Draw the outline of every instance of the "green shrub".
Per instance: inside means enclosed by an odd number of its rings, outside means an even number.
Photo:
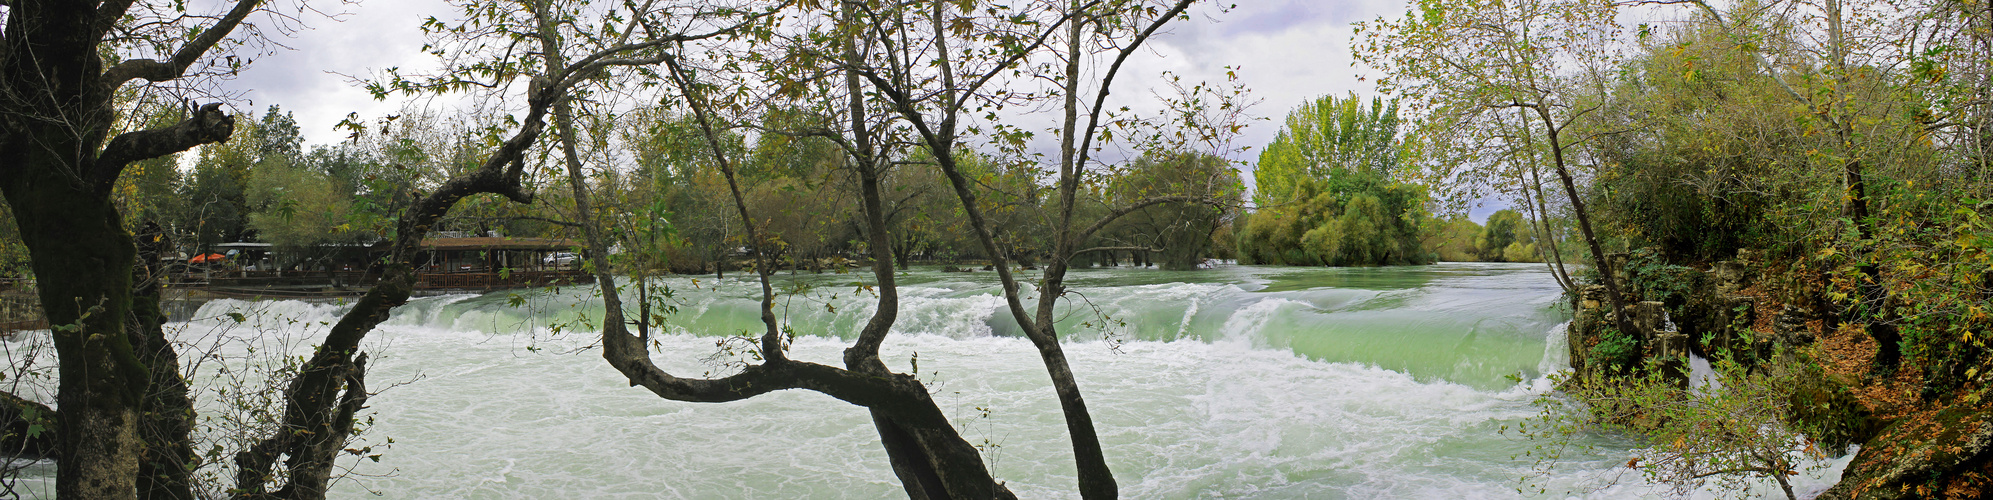
[[[1520,242],[1515,242],[1507,246],[1502,253],[1502,260],[1508,262],[1541,262],[1535,244],[1527,244]]]
[[[1679,310],[1707,276],[1703,273],[1689,267],[1667,263],[1660,254],[1649,248],[1643,248],[1630,253],[1626,262],[1633,290],[1642,300],[1662,302],[1671,310]]]
[[[1670,487],[1676,495],[1686,496],[1700,488],[1712,488],[1738,498],[1760,498],[1766,495],[1756,487],[1766,481],[1775,483],[1787,498],[1797,498],[1790,477],[1827,466],[1824,457],[1800,427],[1787,424],[1794,410],[1786,396],[1802,371],[1790,365],[1753,370],[1722,356],[1712,364],[1720,383],[1692,388],[1681,388],[1655,365],[1620,373],[1591,372],[1580,379],[1560,380],[1563,391],[1546,394],[1535,401],[1542,410],[1539,416],[1516,424],[1513,430],[1538,444],[1517,457],[1536,461],[1525,481],[1531,483],[1557,474],[1557,463],[1566,457],[1610,453],[1607,448],[1583,443],[1586,435],[1605,434],[1630,439],[1639,445],[1625,461],[1627,468],[1637,469],[1645,480]]]
[[[1638,342],[1633,336],[1622,332],[1613,327],[1606,327],[1601,332],[1599,343],[1591,347],[1592,359],[1597,362],[1604,363],[1604,366],[1625,366],[1630,365],[1637,361],[1638,349]]]

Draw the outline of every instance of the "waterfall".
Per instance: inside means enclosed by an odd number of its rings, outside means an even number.
[[[1554,307],[1559,288],[1539,265],[1449,264],[1414,268],[1322,269],[1231,266],[1179,273],[1150,270],[1075,270],[1073,295],[1059,310],[1060,332],[1124,495],[1131,498],[1517,498],[1515,479],[1532,465],[1514,457],[1534,444],[1497,431],[1537,415],[1533,400],[1551,389],[1544,376],[1565,369],[1564,315]],[[902,494],[864,410],[814,392],[784,391],[726,404],[674,403],[634,388],[601,361],[586,323],[600,320],[600,304],[586,287],[415,298],[369,336],[372,424],[360,438],[384,453],[379,462],[352,458],[352,475],[334,484],[334,498],[461,498],[666,497],[673,498],[891,498]],[[1017,334],[989,276],[916,271],[903,276],[901,317],[881,353],[889,368],[910,373],[914,355],[935,400],[970,441],[983,444],[992,472],[1025,498],[1074,498],[1071,447],[1035,347]],[[655,362],[676,375],[697,376],[731,369],[710,360],[717,337],[759,330],[751,281],[667,278],[678,303],[666,333],[656,334]],[[172,328],[189,346],[222,345],[218,353],[300,353],[349,307],[338,303],[217,301]],[[804,276],[811,294],[780,299],[777,314],[797,331],[792,358],[834,364],[872,311],[872,297],[849,275]],[[1598,439],[1599,454],[1570,456],[1547,487],[1587,498],[1665,497],[1668,490],[1629,479],[1615,487],[1600,481],[1624,470],[1626,444]],[[1797,478],[1803,489],[1822,490],[1839,471],[1833,468]],[[225,414],[210,397],[201,411],[210,418]]]

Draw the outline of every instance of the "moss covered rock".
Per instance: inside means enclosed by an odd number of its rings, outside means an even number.
[[[1841,481],[1817,498],[1824,499],[1884,499],[1985,498],[1993,491],[1993,427],[1987,405],[1974,396],[1947,407],[1908,416],[1887,427],[1867,442],[1845,471]]]

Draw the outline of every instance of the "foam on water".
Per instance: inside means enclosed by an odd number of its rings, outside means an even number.
[[[190,322],[199,325],[218,324],[224,321],[231,321],[229,314],[240,314],[247,326],[277,328],[297,322],[315,323],[320,322],[335,322],[349,309],[349,305],[333,302],[308,302],[288,300],[280,301],[247,301],[235,299],[218,299],[204,303],[197,311]]]
[[[1243,345],[1244,347],[1264,346],[1266,339],[1266,326],[1283,307],[1301,305],[1297,302],[1281,298],[1265,298],[1257,301],[1232,313],[1226,320],[1214,341]]]
[[[1106,283],[1116,275],[1087,274],[1086,308],[1065,308],[1060,331],[1081,339],[1099,338],[1081,324],[1106,320],[1127,324],[1109,340],[1077,340],[1066,348],[1125,498],[1513,498],[1530,462],[1514,457],[1535,444],[1497,431],[1537,414],[1531,401],[1551,388],[1546,375],[1564,369],[1566,350],[1554,283],[1544,276],[1497,266],[1415,268],[1424,281],[1386,286],[1373,271],[1204,271],[1207,282]],[[335,484],[335,498],[452,498],[888,498],[902,495],[864,409],[809,391],[786,391],[726,404],[673,403],[633,387],[602,361],[589,333],[568,329],[556,336],[547,324],[592,313],[585,288],[528,297],[526,310],[508,306],[509,295],[422,297],[397,310],[367,341],[375,423],[363,439],[386,450],[379,463],[352,458],[353,474]],[[881,355],[894,370],[917,373],[967,439],[982,446],[991,470],[1023,498],[1074,498],[1073,461],[1061,414],[1034,347],[1005,327],[1010,314],[986,282],[945,275],[903,287],[900,320]],[[698,376],[727,368],[702,361],[715,351],[715,336],[754,326],[752,288],[746,282],[678,279],[669,283],[683,300],[669,333],[657,335],[654,361],[676,375]],[[310,343],[275,339],[306,337],[347,310],[337,303],[215,301],[176,329],[184,339],[214,339],[224,329],[235,354],[260,341],[264,351],[307,353]],[[833,365],[871,311],[871,295],[825,280],[818,295],[777,312],[800,331],[792,357]],[[1660,497],[1666,493],[1620,465],[1637,450],[1607,445],[1605,455],[1574,457],[1546,487],[1582,498]],[[1818,493],[1837,477],[1847,458],[1798,479],[1802,490]],[[1389,341],[1421,354],[1372,352]],[[1294,285],[1293,279],[1321,279],[1330,285]],[[1522,372],[1520,383],[1498,377]]]
[[[1689,354],[1689,361],[1690,373],[1689,380],[1690,386],[1701,392],[1709,392],[1720,391],[1723,386],[1716,371],[1709,360],[1699,355]]]
[[[394,437],[396,444],[380,464],[361,463],[360,472],[393,476],[355,479],[350,484],[412,498],[528,498],[638,495],[699,498],[887,498],[900,494],[863,410],[812,392],[790,391],[723,405],[664,401],[627,384],[593,354],[526,354],[485,334],[394,328],[395,347],[376,361],[375,377],[421,380],[385,392],[372,403],[381,412],[372,438]],[[1510,456],[1532,444],[1499,434],[1498,427],[1536,414],[1529,402],[1546,384],[1540,380],[1497,392],[1446,382],[1421,382],[1406,374],[1352,363],[1323,363],[1285,352],[1228,343],[1142,341],[1123,344],[1118,353],[1095,341],[1068,346],[1112,464],[1128,498],[1511,498],[1526,464]],[[993,471],[1024,498],[1072,498],[1073,466],[1060,415],[1029,342],[1013,338],[897,337],[883,354],[903,372],[916,351],[935,397],[972,442],[987,443]],[[1644,486],[1592,491],[1623,457],[1580,459],[1554,486],[1597,498],[1661,495],[1665,490]],[[835,338],[803,337],[795,343],[797,358],[834,361],[847,343]],[[677,334],[661,338],[662,353],[707,352],[711,339]],[[697,374],[713,368],[684,357],[660,355],[656,359],[674,373]],[[366,489],[347,487],[341,496],[363,498]],[[423,353],[453,352],[447,364]],[[1817,486],[1831,483],[1821,475],[1807,479]]]
[[[523,354],[484,335],[396,327],[384,332],[395,348],[375,361],[374,377],[421,380],[386,392],[372,402],[381,413],[372,434],[393,437],[397,444],[379,466],[400,469],[395,477],[356,480],[359,485],[413,497],[540,497],[564,494],[614,495],[675,490],[687,495],[747,498],[868,498],[896,496],[897,488],[863,410],[817,394],[793,391],[720,406],[663,401],[628,385],[592,355]],[[1490,424],[1529,415],[1524,393],[1488,393],[1455,384],[1419,382],[1404,374],[1352,364],[1315,362],[1287,353],[1218,342],[1129,342],[1117,354],[1098,342],[1069,347],[1109,453],[1131,499],[1205,495],[1282,497],[1335,492],[1403,497],[1442,493],[1498,497],[1510,489],[1507,461],[1454,453],[1485,446]],[[1010,338],[952,338],[918,334],[896,340],[885,354],[902,371],[915,351],[925,366],[945,368],[921,373],[969,438],[994,444],[994,471],[1026,497],[1070,497],[1072,463],[1058,412],[1028,341]],[[845,344],[835,338],[805,337],[796,342],[797,358],[834,360]],[[710,340],[691,336],[662,337],[663,353],[710,350]],[[676,357],[657,357],[676,373],[696,374],[710,368]],[[454,352],[448,364],[418,353]]]
[[[1569,322],[1563,322],[1550,329],[1544,339],[1545,347],[1543,355],[1537,366],[1537,372],[1545,375],[1564,371],[1570,366],[1568,332]]]

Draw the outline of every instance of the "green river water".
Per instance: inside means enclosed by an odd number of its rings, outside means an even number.
[[[1621,465],[1636,451],[1600,436],[1603,452],[1573,457],[1541,484],[1548,493],[1517,491],[1532,462],[1517,455],[1537,444],[1497,431],[1537,414],[1530,402],[1549,388],[1544,376],[1566,365],[1559,289],[1540,264],[1443,264],[1417,267],[1344,269],[1233,266],[1183,272],[1123,268],[1077,270],[1069,279],[1077,295],[1061,310],[1068,351],[1125,498],[1629,498],[1669,496]],[[589,346],[600,306],[583,288],[417,298],[370,337],[373,422],[363,439],[386,451],[377,462],[356,459],[333,493],[346,498],[588,498],[903,498],[864,410],[819,394],[792,390],[728,404],[674,403],[629,386]],[[917,371],[965,435],[985,447],[990,469],[1023,498],[1075,498],[1070,445],[1042,366],[997,297],[994,273],[947,273],[924,268],[902,275],[902,310],[883,355],[897,371]],[[721,372],[741,356],[722,354],[715,344],[727,335],[759,330],[752,281],[706,277],[658,279],[674,293],[670,331],[658,335],[657,363],[681,376]],[[337,304],[223,301],[207,303],[194,321],[175,325],[182,339],[239,353],[247,350],[305,352],[309,337],[345,310]],[[805,292],[784,295],[778,314],[798,333],[792,357],[833,365],[873,308],[860,273],[780,276],[778,287]],[[1839,462],[1798,479],[1802,490],[1817,493],[1839,476]],[[249,325],[230,325],[229,311],[248,311]]]

